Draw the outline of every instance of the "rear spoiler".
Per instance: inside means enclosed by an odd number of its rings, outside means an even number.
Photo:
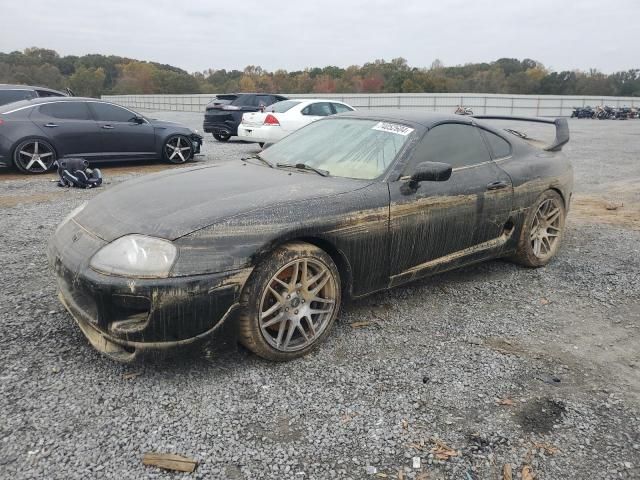
[[[479,119],[496,120],[506,120],[530,122],[552,124],[556,126],[555,138],[551,145],[544,147],[544,150],[549,151],[560,151],[562,148],[570,139],[568,123],[565,118],[560,118],[550,119],[535,117],[524,117],[500,115],[473,115],[473,118]]]

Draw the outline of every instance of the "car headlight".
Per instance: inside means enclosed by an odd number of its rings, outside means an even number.
[[[107,274],[143,278],[167,278],[177,255],[177,249],[171,242],[167,240],[136,234],[121,237],[100,249],[92,258],[89,266],[96,271]]]
[[[87,204],[87,202],[83,202],[80,206],[77,207],[68,214],[57,227],[55,233],[56,233],[70,220],[78,214],[84,209]]]

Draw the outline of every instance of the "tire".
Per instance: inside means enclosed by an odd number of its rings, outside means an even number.
[[[513,260],[527,267],[540,267],[546,265],[555,255],[560,247],[566,219],[566,209],[562,198],[556,191],[548,190],[539,196],[526,216],[521,232],[516,253]]]
[[[193,146],[191,140],[187,137],[183,135],[172,135],[164,142],[163,149],[163,155],[164,159],[172,163],[177,164],[185,163],[193,158],[194,154]]]
[[[248,349],[263,358],[274,361],[286,361],[306,355],[317,347],[328,335],[340,309],[341,299],[341,281],[336,265],[328,254],[316,246],[302,242],[293,242],[279,247],[255,268],[241,294],[242,309],[239,315],[239,340]]]
[[[217,141],[222,142],[228,142],[231,137],[231,135],[229,134],[219,134],[213,133],[213,136]]]
[[[41,139],[27,139],[18,144],[13,153],[13,164],[20,172],[28,174],[40,174],[48,172],[56,161],[57,157],[55,150],[50,143]]]

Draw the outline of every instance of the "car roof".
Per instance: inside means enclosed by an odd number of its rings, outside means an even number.
[[[339,114],[339,118],[351,117],[371,119],[403,123],[411,123],[421,125],[428,128],[443,122],[452,122],[472,124],[472,117],[438,112],[406,111],[386,111],[364,110],[348,112]]]
[[[282,101],[296,101],[302,103],[310,103],[323,102],[338,103],[347,105],[346,104],[346,103],[339,100],[332,99],[326,98],[291,98]]]
[[[0,90],[42,90],[46,91],[59,93],[65,95],[66,93],[59,90],[53,89],[47,87],[33,86],[28,85],[10,84],[0,84]]]
[[[70,97],[65,96],[61,97],[41,97],[19,101],[0,106],[0,113],[6,113],[42,104],[61,102],[85,102],[90,101],[95,102],[112,103],[107,101],[99,99],[86,97]]]

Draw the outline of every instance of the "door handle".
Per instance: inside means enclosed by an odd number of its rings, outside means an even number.
[[[50,128],[54,128],[58,127],[58,125],[53,123],[48,123],[43,126]]]
[[[498,181],[490,183],[487,186],[487,190],[491,191],[492,190],[497,190],[505,188],[506,188],[510,185],[506,182],[502,181]]]
[[[115,128],[111,125],[103,125],[102,128],[105,129],[113,129]]]

